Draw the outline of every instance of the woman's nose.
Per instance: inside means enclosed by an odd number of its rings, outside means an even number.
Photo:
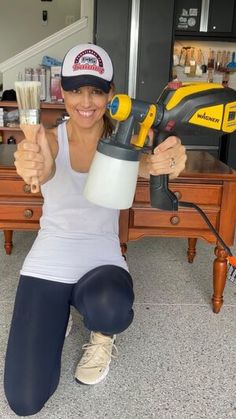
[[[81,101],[81,104],[85,107],[89,107],[91,104],[92,98],[90,93],[86,91],[82,93],[80,97]]]

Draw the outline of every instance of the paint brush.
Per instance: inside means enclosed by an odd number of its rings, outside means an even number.
[[[21,129],[24,133],[26,139],[35,143],[36,143],[36,136],[40,126],[39,122],[40,118],[40,103],[41,83],[38,81],[16,81],[15,84],[16,94],[19,112],[20,126]],[[36,193],[40,191],[39,179],[36,176],[31,178],[31,192]]]

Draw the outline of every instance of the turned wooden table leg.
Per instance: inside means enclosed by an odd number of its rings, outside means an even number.
[[[187,252],[188,262],[191,263],[192,263],[196,254],[196,248],[197,238],[188,238],[188,248]]]
[[[13,244],[12,240],[13,234],[13,230],[4,230],[4,239],[5,237],[4,247],[7,255],[10,255],[12,251]]]
[[[213,289],[214,291],[212,299],[213,308],[213,312],[218,314],[220,310],[223,303],[223,294],[226,282],[227,272],[227,256],[226,252],[220,247],[218,245],[215,249],[215,251],[216,259],[214,260],[213,267]]]

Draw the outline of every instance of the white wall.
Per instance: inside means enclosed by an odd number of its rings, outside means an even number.
[[[94,23],[93,19],[94,13],[94,0],[81,0],[81,16],[83,19],[79,19],[73,24],[40,41],[29,48],[24,50],[1,63],[0,64],[0,83],[3,82],[3,90],[11,89],[14,88],[14,81],[17,80],[19,73],[24,74],[25,67],[35,67],[41,64],[43,55],[47,55],[57,59],[62,60],[67,50],[78,43],[89,42],[93,42],[93,33]],[[86,16],[87,20],[86,25],[82,24],[81,24]],[[71,31],[74,26],[75,30]],[[67,0],[59,0],[63,2]],[[82,30],[79,26],[83,26]],[[53,38],[53,42],[51,42],[51,38]]]
[[[50,1],[32,0],[0,0],[0,63],[4,61],[50,35],[58,31],[66,26],[66,16],[74,16],[77,21],[80,17],[80,12],[81,0],[54,0]],[[48,24],[45,26],[42,25],[42,10],[48,10]]]

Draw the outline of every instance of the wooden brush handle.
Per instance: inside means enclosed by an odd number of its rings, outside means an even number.
[[[40,126],[39,124],[33,125],[24,124],[20,124],[20,127],[21,129],[24,133],[26,139],[35,143],[37,142],[36,140],[36,136]],[[38,193],[40,190],[40,186],[38,177],[35,176],[31,178],[31,184],[30,182],[31,192],[34,193]]]

